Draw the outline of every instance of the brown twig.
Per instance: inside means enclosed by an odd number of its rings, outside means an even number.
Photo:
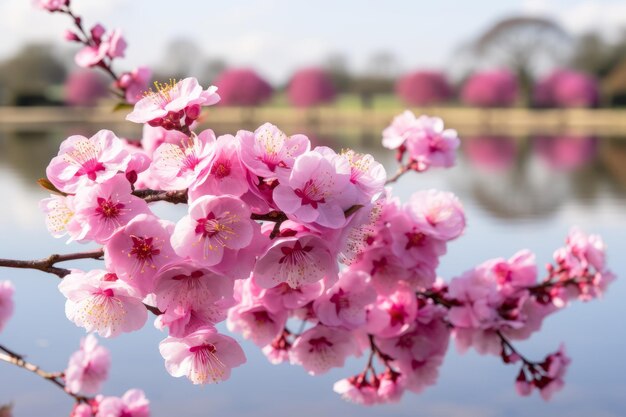
[[[141,189],[139,190],[134,190],[133,195],[143,199],[147,202],[166,201],[175,204],[185,204],[188,202],[188,198],[187,189],[183,190],[173,191],[164,191],[148,189]]]
[[[0,267],[4,267],[26,269],[34,269],[57,275],[60,279],[72,272],[68,269],[54,266],[58,263],[71,260],[86,259],[95,259],[100,260],[103,256],[103,249],[99,249],[93,251],[64,254],[53,254],[45,258],[37,260],[24,260],[0,259]]]
[[[386,180],[385,185],[388,185],[395,182],[407,172],[411,169],[408,165],[401,165],[394,176],[393,176]]]
[[[0,360],[14,365],[27,370],[49,381],[64,391],[68,395],[74,398],[76,402],[89,402],[91,398],[74,393],[68,391],[62,379],[62,373],[51,373],[45,371],[38,366],[24,360],[24,356],[20,355],[5,347],[0,344]]]

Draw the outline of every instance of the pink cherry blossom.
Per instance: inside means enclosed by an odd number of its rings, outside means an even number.
[[[129,72],[126,72],[120,75],[117,81],[117,85],[124,91],[126,101],[130,104],[135,104],[143,97],[143,93],[147,91],[149,82],[153,72],[147,67],[140,66]]]
[[[93,67],[100,64],[105,58],[107,54],[109,47],[108,43],[97,43],[96,45],[92,45],[86,46],[80,49],[75,56],[75,62],[77,66],[84,68],[88,68]]]
[[[159,188],[166,190],[178,190],[187,188],[191,185],[203,175],[206,175],[205,171],[210,161],[209,157],[214,150],[215,136],[212,130],[206,130],[197,135],[193,135],[188,139],[179,144],[173,143],[163,143],[156,150],[153,155],[153,162],[151,168],[152,175],[158,180]]]
[[[422,171],[431,167],[450,167],[454,165],[456,154],[456,149],[460,146],[460,141],[456,131],[451,129],[444,129],[443,121],[439,118],[424,116],[420,116],[416,121],[416,129],[407,139],[406,146],[410,159],[415,162],[417,171]]]
[[[105,41],[107,48],[106,54],[111,58],[124,57],[124,53],[127,46],[125,39],[123,38],[121,29],[116,29],[109,33]]]
[[[47,177],[58,189],[67,193],[73,193],[83,186],[106,181],[113,177],[120,171],[124,172],[130,160],[130,155],[124,148],[124,143],[113,132],[106,130],[101,130],[90,138],[77,135],[71,136],[62,142],[58,155],[52,159],[46,170]]]
[[[64,197],[59,195],[51,194],[50,198],[41,199],[39,206],[46,216],[45,220],[46,226],[51,235],[57,239],[66,235],[70,235],[70,241],[80,236],[82,229],[82,225],[75,219],[74,196],[70,195]]]
[[[367,313],[367,328],[370,333],[380,337],[395,337],[408,330],[416,319],[418,308],[417,301],[414,292],[401,288],[393,293],[386,296],[379,295],[375,305],[371,306]]]
[[[6,324],[13,314],[14,306],[13,298],[14,288],[10,281],[0,281],[0,333],[6,325]]]
[[[209,106],[217,103],[220,98],[217,92],[217,87],[212,86],[205,90],[199,85],[197,79],[190,77],[177,82],[171,81],[166,84],[155,83],[156,91],[152,91],[136,103],[133,111],[127,116],[127,120],[137,123],[155,123],[157,120],[163,127],[168,128],[167,124],[161,122],[165,120],[171,122],[178,121],[183,117],[194,120],[198,117],[201,106]]]
[[[105,245],[105,262],[108,269],[116,273],[119,278],[137,290],[144,296],[154,290],[154,278],[161,267],[178,259],[170,244],[170,237],[174,227],[172,223],[147,214],[139,214],[124,227],[118,230]]]
[[[321,323],[328,326],[343,327],[349,330],[354,330],[364,325],[366,321],[366,305],[373,303],[376,299],[376,292],[370,281],[370,277],[367,273],[360,271],[347,271],[339,275],[339,280],[331,287],[325,291],[323,295],[316,299],[313,304],[315,312]]]
[[[295,341],[290,352],[290,359],[292,363],[300,365],[311,375],[318,375],[323,374],[335,367],[342,367],[347,357],[360,355],[360,350],[354,338],[350,332],[337,328],[333,328],[321,325],[317,325],[301,334]]]
[[[343,227],[346,223],[346,218],[344,212],[357,202],[354,188],[350,182],[351,170],[349,162],[342,158],[336,158],[321,150],[315,150],[303,154],[296,158],[293,168],[287,182],[279,184],[273,191],[273,197],[277,206],[292,220],[305,223],[315,223],[325,227],[334,228]]]
[[[67,318],[78,326],[83,327],[89,332],[93,331],[104,337],[114,337],[123,332],[130,332],[140,329],[144,324],[147,318],[147,311],[137,294],[133,289],[117,279],[115,275],[103,270],[93,270],[86,273],[75,269],[71,274],[67,275],[59,285],[59,290],[67,299],[65,309]]]
[[[151,213],[145,201],[131,194],[131,185],[123,175],[118,175],[103,183],[79,189],[75,198],[75,221],[80,224],[81,234],[74,239],[85,241],[90,240],[105,244],[115,231],[124,226],[138,214],[147,214]]]
[[[247,177],[247,173],[239,158],[239,142],[231,135],[222,135],[215,141],[213,154],[212,154],[203,180],[198,181],[189,191],[189,198],[192,202],[201,196],[209,194],[214,195],[231,194],[229,195],[240,196],[248,191]]]
[[[90,334],[81,340],[80,349],[71,355],[68,366],[64,373],[66,386],[69,392],[76,393],[95,394],[99,392],[104,381],[107,379],[111,361],[109,351],[104,347],[99,345],[95,336]]]
[[[294,166],[295,159],[310,150],[310,142],[306,136],[298,134],[299,135],[288,136],[274,125],[267,123],[258,128],[255,132],[241,131],[237,132],[237,137],[240,141],[241,161],[254,175],[266,178],[285,178]]]
[[[178,305],[199,307],[208,303],[223,300],[231,300],[233,295],[233,281],[201,266],[188,261],[169,264],[160,270],[156,278],[155,290],[157,307],[163,311]]]
[[[283,330],[286,324],[287,318],[287,310],[281,310],[271,312],[259,302],[252,304],[241,304],[229,310],[228,315],[228,329],[233,332],[236,331],[242,334],[244,338],[252,340],[257,346],[264,346],[270,344]]]
[[[225,300],[219,300],[212,303],[207,303],[200,306],[178,305],[172,307],[165,311],[164,314],[159,315],[155,321],[155,327],[162,330],[167,326],[170,336],[180,338],[185,337],[194,332],[202,328],[209,326],[213,326],[223,321],[227,318],[227,309],[233,304]]]
[[[69,3],[69,0],[35,0],[34,2],[35,6],[49,11],[54,12],[60,10]]]
[[[69,417],[94,417],[94,414],[93,409],[91,404],[85,403],[76,403],[73,408],[71,412]]]
[[[260,295],[261,301],[270,311],[295,310],[303,307],[318,298],[324,290],[323,280],[307,284],[303,284],[293,288],[285,282],[271,288],[263,290]],[[249,280],[254,286],[255,280]]]
[[[385,148],[392,149],[397,149],[403,146],[408,138],[416,128],[416,117],[411,111],[405,110],[404,112],[394,118],[390,126],[387,127],[383,132],[383,136],[382,143]]]
[[[251,213],[247,205],[238,198],[227,195],[217,197],[213,196],[204,196],[195,201],[189,208],[189,215],[184,217],[177,223],[171,238],[172,245],[179,256],[185,257],[187,256],[203,265],[210,266],[218,264],[222,259],[225,248],[237,250],[244,248],[250,244],[254,231],[253,221],[249,219]]]
[[[324,241],[317,236],[305,234],[299,237],[282,238],[276,239],[266,253],[259,258],[254,267],[253,278],[258,285],[263,288],[271,288],[285,281],[292,289],[304,284],[311,284],[326,277],[332,281],[337,277],[337,265],[335,259]]]
[[[361,197],[358,199],[361,204],[370,202],[376,197],[382,193],[387,176],[386,172],[383,166],[374,159],[374,157],[368,154],[361,154],[357,153],[352,150],[345,150],[338,156],[348,160],[350,167],[350,182],[355,185]]]
[[[541,396],[546,401],[550,400],[554,393],[561,390],[564,385],[563,379],[571,360],[566,354],[564,345],[561,345],[558,351],[548,356],[544,362],[543,367],[546,371],[547,375],[539,381],[534,382],[540,390]]]
[[[142,390],[136,389],[130,389],[121,398],[117,397],[104,397],[99,403],[98,408],[97,417],[149,417],[150,413],[149,402]]]
[[[378,393],[377,388],[373,385],[361,375],[358,376],[344,379],[338,381],[333,385],[333,389],[337,394],[341,395],[344,400],[357,404],[364,405],[373,405],[378,403]]]
[[[168,337],[160,343],[159,348],[161,354],[165,360],[165,367],[170,374],[175,377],[187,376],[193,384],[215,383],[226,380],[230,377],[231,369],[241,365],[246,362],[244,352],[235,340],[227,336],[219,334],[213,327],[207,327],[198,330],[183,338]]]
[[[413,194],[410,199],[408,205],[408,210],[414,220],[419,224],[420,228],[425,233],[441,240],[447,241],[457,238],[463,231],[465,227],[465,217],[462,205],[458,199],[451,193],[432,190],[420,191]]]

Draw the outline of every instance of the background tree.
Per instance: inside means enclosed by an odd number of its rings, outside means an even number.
[[[48,104],[54,101],[50,94],[50,86],[61,84],[66,78],[66,69],[62,62],[58,59],[54,51],[48,44],[31,44],[26,46],[15,55],[0,65],[0,82],[4,87],[5,104],[18,105]]]
[[[516,76],[520,85],[520,94],[524,102],[529,102],[534,76],[551,68],[563,65],[571,54],[573,42],[570,36],[555,22],[547,18],[539,17],[522,16],[508,18],[498,22],[476,39],[472,46],[477,66],[479,61],[489,66],[508,67]]]

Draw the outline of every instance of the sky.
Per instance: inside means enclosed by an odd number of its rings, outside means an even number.
[[[332,53],[346,56],[351,71],[363,71],[372,55],[383,50],[394,55],[401,71],[419,68],[445,69],[454,64],[455,48],[469,41],[499,19],[518,14],[549,16],[574,35],[596,30],[611,39],[626,25],[626,2],[606,0],[441,0],[435,1],[381,0],[258,0],[204,1],[184,0],[72,0],[73,8],[83,16],[87,27],[99,21],[107,28],[122,28],[129,43],[127,58],[118,64],[122,70],[139,65],[153,65],[162,62],[168,42],[178,38],[189,38],[199,45],[206,56],[224,59],[231,66],[253,67],[274,83],[286,79],[296,68],[323,63]],[[70,25],[66,16],[52,15],[34,8],[31,0],[0,0],[0,59],[7,58],[28,41],[45,41],[61,46],[63,29]]]

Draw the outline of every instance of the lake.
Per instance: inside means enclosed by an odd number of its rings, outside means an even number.
[[[527,416],[609,417],[626,415],[626,363],[622,357],[626,349],[626,328],[619,317],[626,316],[626,284],[622,278],[626,269],[626,141],[622,138],[569,136],[514,137],[498,136],[464,137],[458,163],[453,169],[405,175],[394,190],[405,202],[413,191],[430,188],[452,191],[463,201],[469,224],[463,237],[451,243],[437,273],[448,280],[488,258],[507,257],[526,247],[536,252],[539,266],[549,262],[553,251],[562,245],[570,227],[577,224],[587,232],[601,234],[608,246],[608,263],[618,278],[603,299],[586,304],[576,303],[547,319],[541,332],[517,346],[531,358],[541,359],[564,341],[573,360],[566,377],[566,387],[547,404],[536,394],[529,398],[518,397],[513,388],[518,366],[504,366],[498,357],[479,356],[473,351],[460,356],[451,345],[437,384],[420,395],[406,394],[399,404],[366,408],[346,403],[331,390],[335,381],[360,371],[363,360],[351,360],[346,367],[320,377],[309,377],[301,367],[271,365],[251,342],[242,341],[249,363],[235,370],[230,380],[219,385],[193,386],[188,380],[171,378],[166,372],[157,345],[166,335],[148,323],[143,330],[101,342],[112,352],[113,365],[103,393],[117,396],[134,387],[143,388],[151,402],[153,416],[326,416],[458,416],[462,417]],[[57,127],[48,131],[0,131],[0,192],[5,202],[0,207],[0,258],[34,259],[49,255],[88,249],[78,244],[68,245],[49,236],[37,203],[47,194],[35,184],[62,140],[73,133],[92,135],[99,126]],[[0,337],[1,344],[28,355],[28,359],[49,371],[61,371],[85,332],[64,318],[64,298],[57,289],[58,277],[36,271],[0,269],[0,279],[10,279],[16,286],[16,312]],[[49,383],[21,369],[0,362],[0,404],[13,403],[16,417],[67,416],[72,405],[71,399]],[[379,146],[380,132],[316,134],[314,129],[288,129],[288,133],[307,133],[315,144],[329,144],[336,148],[349,146],[374,154],[391,172],[395,171],[393,155]],[[158,212],[170,217],[180,216],[185,207],[160,207]],[[94,267],[98,262],[83,261],[63,266]],[[226,133],[228,128],[216,128],[217,133]],[[131,135],[136,131],[121,131],[117,133]]]

